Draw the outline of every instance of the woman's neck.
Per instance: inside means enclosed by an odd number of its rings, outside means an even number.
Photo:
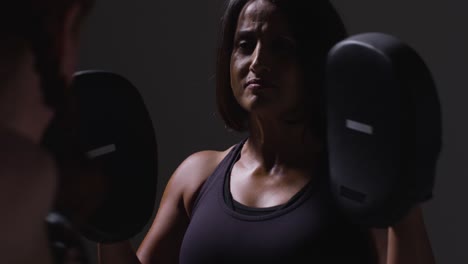
[[[255,117],[250,121],[250,136],[243,151],[243,155],[247,155],[261,163],[267,171],[275,167],[302,168],[307,169],[315,166],[316,161],[321,151],[322,146],[317,137],[313,134],[308,126],[303,122],[299,123],[288,123],[283,121],[273,120],[267,120]]]

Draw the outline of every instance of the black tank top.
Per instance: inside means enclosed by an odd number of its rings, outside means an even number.
[[[191,216],[191,220],[183,240],[180,253],[180,264],[230,264],[287,263],[340,264],[347,263],[372,264],[377,263],[375,251],[371,245],[368,231],[352,224],[342,215],[333,201],[327,183],[326,176],[313,184],[308,184],[284,205],[258,210],[246,207],[237,203],[230,196],[223,195],[234,163],[239,159],[244,140],[233,148],[218,166],[202,187],[195,201]]]

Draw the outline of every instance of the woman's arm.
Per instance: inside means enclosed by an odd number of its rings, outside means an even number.
[[[143,264],[156,263],[172,263],[177,264],[179,261],[179,253],[183,238],[189,223],[193,203],[202,185],[215,169],[229,150],[224,152],[212,151],[204,151],[193,154],[184,161],[175,172],[168,183],[167,188],[162,197],[160,208],[150,229],[147,235],[139,247],[137,255]]]
[[[188,222],[184,209],[179,206],[182,199],[181,185],[176,182],[180,174],[177,172],[172,176],[167,185],[157,213],[150,230],[143,241],[137,256],[136,252],[129,241],[125,241],[109,244],[98,244],[98,256],[100,264],[125,264],[168,263],[176,263],[177,251]]]
[[[433,254],[430,241],[428,236],[423,218],[422,210],[419,206],[410,211],[409,213],[404,219],[388,229],[388,249],[387,264],[435,264],[435,260]]]
[[[430,242],[423,219],[422,209],[418,206],[410,211],[402,220],[387,229],[372,229],[371,233],[373,237],[379,260],[379,264],[435,264],[435,260],[433,254]]]
[[[178,254],[182,240],[189,222],[183,202],[183,183],[178,181],[182,180],[181,175],[187,173],[182,169],[177,169],[173,176],[169,181],[160,203],[158,212],[148,233],[142,242],[138,250],[138,257],[143,264],[150,263],[178,263]]]
[[[129,241],[112,244],[98,244],[99,264],[145,264],[178,263],[179,252],[185,232],[188,226],[191,206],[199,189],[203,183],[212,173],[224,154],[223,152],[211,151],[202,151],[194,154],[187,158],[176,170],[167,184],[159,206],[158,211],[150,229],[138,249],[136,253]]]

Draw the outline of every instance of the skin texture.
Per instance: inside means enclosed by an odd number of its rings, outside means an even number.
[[[302,103],[302,74],[296,56],[296,44],[292,34],[288,28],[284,17],[271,5],[267,5],[263,10],[261,2],[254,2],[246,8],[238,22],[231,59],[231,86],[236,99],[242,107],[252,114],[260,117],[272,119],[285,118],[289,115],[294,113],[295,108]]]
[[[232,176],[232,194],[236,200],[248,206],[261,207],[275,206],[286,202],[310,180],[313,171],[310,157],[314,156],[314,139],[304,132],[306,124],[300,119],[304,114],[297,111],[297,106],[302,104],[303,78],[296,56],[295,41],[288,27],[285,19],[275,6],[267,1],[255,1],[245,7],[239,18],[235,36],[234,47],[231,58],[231,86],[235,97],[241,106],[249,112],[251,121],[251,134],[259,137],[251,137],[242,151],[241,158],[233,167]],[[300,147],[304,140],[309,148]],[[290,124],[289,120],[295,120],[295,124]],[[299,140],[290,140],[294,138]]]
[[[323,145],[308,129],[307,118],[302,106],[304,75],[297,62],[296,44],[285,19],[273,3],[266,0],[253,0],[245,5],[239,17],[234,39],[234,48],[231,55],[230,72],[232,92],[240,106],[248,112],[249,128],[249,138],[242,148],[240,159],[234,164],[231,175],[231,194],[236,201],[251,207],[269,207],[285,203],[306,184],[316,179],[317,163]],[[158,212],[150,230],[135,254],[130,242],[126,241],[117,244],[99,245],[99,255],[101,264],[140,263],[178,263],[178,255],[184,234],[189,223],[193,203],[202,184],[213,172],[216,167],[230,150],[222,151],[203,151],[191,155],[180,165],[171,177],[166,187]],[[433,263],[432,253],[422,218],[421,209],[417,206],[406,218],[387,230],[368,230],[374,241],[380,264]],[[413,245],[409,251],[407,245]]]

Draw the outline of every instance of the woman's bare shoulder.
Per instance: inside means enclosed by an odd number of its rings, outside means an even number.
[[[209,150],[205,150],[193,153],[189,156],[181,163],[172,176],[170,181],[172,186],[177,186],[182,196],[185,208],[188,214],[190,213],[192,204],[199,190],[203,184],[233,147],[233,146],[223,151]]]

